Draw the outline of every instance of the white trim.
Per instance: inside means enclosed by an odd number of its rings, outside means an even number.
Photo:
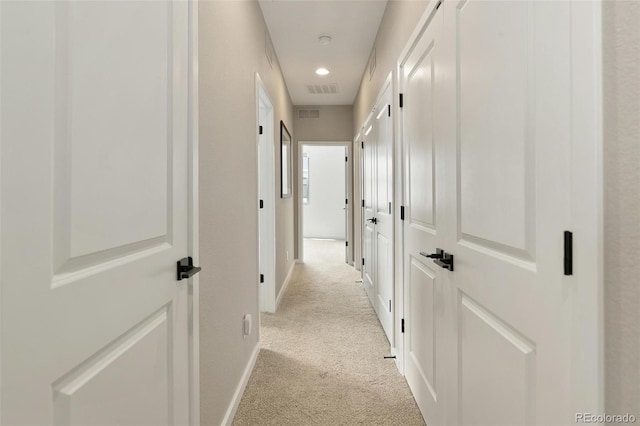
[[[603,158],[602,29],[602,1],[584,2],[572,1],[571,14],[572,89],[571,168],[571,223],[574,239],[574,276],[569,279],[575,283],[574,290],[572,328],[572,399],[574,412],[603,412],[605,407],[604,387],[604,280],[603,245],[604,241]]]
[[[2,333],[0,333],[0,420],[2,417],[2,384],[1,380],[3,368],[2,361]],[[0,330],[2,330],[2,295],[3,289],[2,282],[0,282]],[[1,140],[2,130],[2,114],[0,114],[0,158],[2,158],[1,156],[2,138]],[[1,77],[2,73],[2,55],[0,55],[0,81],[2,81]],[[1,243],[0,245],[0,273],[1,271],[2,262],[2,258]],[[2,211],[0,208],[0,235],[2,235],[1,219],[2,215]],[[2,111],[2,97],[0,97],[0,111]],[[2,7],[0,4],[0,23],[1,21],[2,11]],[[1,184],[2,181],[1,177],[2,175],[0,166],[0,184]],[[1,46],[2,36],[0,30],[0,44]],[[0,200],[2,198],[0,193]],[[0,185],[0,189],[2,186]]]
[[[298,176],[297,181],[297,202],[298,224],[297,228],[298,240],[298,257],[297,261],[304,264],[304,246],[303,225],[304,219],[302,197],[302,162],[303,154],[302,145],[325,146],[346,146],[348,153],[347,155],[349,160],[346,166],[351,176],[353,176],[353,163],[352,158],[354,149],[352,141],[306,141],[300,140],[296,142],[298,155],[297,162],[297,172]],[[354,203],[349,201],[346,212],[351,229],[353,231],[354,220],[352,211]],[[346,196],[350,201],[353,200],[355,192],[353,186],[354,183],[352,178],[351,184],[348,189]],[[345,230],[346,240],[355,239],[355,234],[349,235],[349,227]],[[351,241],[349,244],[353,244]]]
[[[230,426],[233,421],[247,384],[255,366],[260,350],[260,343],[257,343],[252,354],[234,394],[225,414],[225,415],[221,424],[226,426]]]
[[[255,210],[258,219],[259,241],[257,255],[259,269],[259,274],[264,274],[264,282],[260,284],[258,307],[258,312],[275,312],[276,308],[276,226],[275,221],[276,215],[275,206],[276,202],[275,173],[275,131],[274,108],[271,98],[259,74],[255,72],[256,100],[256,139],[258,182],[258,198],[264,197],[265,205],[262,210],[265,226],[263,230],[260,224],[260,209]],[[262,142],[260,140],[261,136],[257,130],[257,126],[261,125],[260,120],[260,103],[266,106],[265,128],[263,129]],[[261,151],[261,144],[266,144],[266,152]],[[266,162],[268,170],[263,169]],[[267,240],[264,244],[262,238]],[[260,190],[263,186],[264,193]],[[266,173],[266,179],[262,179]]]
[[[361,202],[363,198],[362,187],[362,165],[361,144],[362,140],[361,135],[364,133],[362,129],[356,136],[353,141],[352,150],[353,162],[352,160],[353,174],[353,186],[352,191],[354,200],[351,207],[354,209],[352,216],[353,224],[353,265],[356,271],[361,271],[362,245],[362,219],[363,211]]]
[[[189,154],[189,198],[188,215],[189,219],[188,240],[188,251],[196,263],[200,265],[199,258],[199,95],[199,84],[198,27],[198,1],[189,1],[189,8],[189,88],[189,131],[188,144]],[[189,319],[189,424],[193,426],[200,424],[200,388],[199,329],[199,274],[189,280],[191,288],[188,301]]]
[[[276,312],[279,307],[285,293],[290,283],[293,271],[295,267],[296,263],[301,263],[297,260],[293,262],[292,261],[288,272],[288,273],[284,281],[276,300]]]

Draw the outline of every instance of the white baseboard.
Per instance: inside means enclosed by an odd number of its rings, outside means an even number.
[[[276,312],[278,308],[286,291],[289,284],[290,283],[292,274],[295,266],[297,262],[292,262],[286,278],[277,297],[276,302]]]
[[[260,349],[260,343],[258,343],[255,348],[246,367],[242,377],[234,394],[233,397],[221,424],[225,426],[230,426],[232,423],[247,384],[255,365]]]

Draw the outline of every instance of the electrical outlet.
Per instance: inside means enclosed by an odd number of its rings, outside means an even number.
[[[252,319],[251,314],[246,314],[243,318],[243,335],[245,338],[251,334],[252,326]]]

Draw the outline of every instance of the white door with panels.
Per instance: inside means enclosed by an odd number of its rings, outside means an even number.
[[[393,315],[394,300],[393,277],[393,217],[392,213],[393,189],[393,152],[392,97],[391,84],[386,84],[365,126],[365,132],[363,153],[364,175],[363,183],[364,189],[364,212],[363,235],[364,251],[363,280],[365,288],[389,341],[393,342]]]
[[[441,87],[441,55],[442,11],[437,11],[431,16],[427,29],[402,61],[400,68],[400,85],[402,92],[402,125],[404,165],[404,216],[403,231],[404,251],[403,257],[404,279],[404,348],[405,376],[428,425],[444,424],[447,373],[445,367],[446,354],[445,339],[446,327],[444,286],[448,286],[448,278],[441,268],[432,262],[444,245],[444,234],[447,227],[444,173],[443,140],[439,124],[441,119],[438,103]]]
[[[2,322],[1,374],[2,424],[13,425],[181,425],[189,423],[190,334],[189,279],[200,268],[189,266],[189,192],[190,59],[189,6],[188,2],[15,2],[0,3],[2,98],[1,228]],[[181,274],[178,262],[185,258]]]
[[[361,142],[362,160],[362,191],[363,195],[362,206],[363,215],[362,226],[362,271],[363,285],[368,296],[374,308],[377,292],[376,287],[375,248],[375,213],[376,203],[375,199],[376,193],[376,159],[375,128],[370,118],[365,124],[363,141]]]
[[[375,192],[374,232],[375,250],[374,259],[376,271],[376,285],[375,310],[389,341],[393,343],[394,290],[393,285],[394,270],[393,266],[394,256],[392,203],[393,199],[393,144],[392,103],[392,92],[390,83],[385,88],[375,107],[373,124],[375,129],[375,178],[374,182]]]
[[[572,232],[583,219],[598,214],[587,210],[582,186],[573,184],[577,171],[588,158],[588,141],[580,140],[596,115],[582,104],[591,101],[596,86],[585,80],[595,63],[581,43],[593,32],[593,8],[586,2],[493,1],[457,0],[431,6],[418,39],[409,42],[401,67],[403,146],[405,150],[404,295],[405,327],[405,366],[408,381],[428,425],[562,425],[574,422],[576,410],[594,408],[598,390],[597,356],[580,351],[592,330],[585,330],[585,323],[597,325],[597,308],[585,314],[579,300],[587,300],[597,292],[597,276],[583,272],[599,261],[594,257],[585,262],[584,252],[598,243],[598,227],[581,227],[580,238],[585,244],[576,249],[583,269],[573,270]],[[597,173],[596,168],[580,171],[589,182]],[[598,351],[596,338],[588,348]]]
[[[548,425],[573,423],[571,377],[571,324],[575,281],[564,273],[564,232],[572,229],[571,192],[572,143],[571,2],[506,1],[486,2],[464,1],[444,2],[445,38],[449,43],[444,67],[456,73],[447,80],[445,112],[447,183],[447,215],[453,219],[443,249],[455,254],[454,272],[450,272],[456,337],[454,346],[458,365],[456,399],[459,403],[452,423],[463,424]]]

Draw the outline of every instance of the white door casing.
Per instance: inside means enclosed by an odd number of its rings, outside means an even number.
[[[353,211],[353,265],[356,270],[361,271],[361,260],[363,257],[363,240],[362,236],[363,226],[363,210],[362,200],[364,199],[363,188],[363,158],[362,160],[363,150],[362,148],[364,129],[361,130],[352,142],[352,146],[353,184],[353,202],[351,203]]]
[[[262,130],[257,132],[258,144],[258,179],[259,197],[262,207],[258,206],[259,224],[259,268],[261,277],[257,277],[260,288],[260,312],[275,312],[276,308],[275,265],[275,187],[274,120],[272,103],[258,74],[256,74],[257,121]]]
[[[189,424],[190,395],[198,394],[188,376],[198,369],[189,363],[191,352],[189,280],[176,281],[176,261],[189,255],[189,246],[192,242],[189,205],[197,205],[190,175],[189,138],[193,121],[190,42],[190,4],[186,2],[2,2],[2,12],[2,232],[2,424],[83,424]]]
[[[344,191],[345,197],[344,215],[345,227],[345,263],[350,264],[351,262],[351,255],[350,255],[353,244],[349,245],[349,243],[352,239],[351,224],[350,218],[351,214],[350,202],[351,194],[352,181],[351,177],[350,156],[348,145],[344,148],[345,162],[345,181],[344,179],[345,185]]]

